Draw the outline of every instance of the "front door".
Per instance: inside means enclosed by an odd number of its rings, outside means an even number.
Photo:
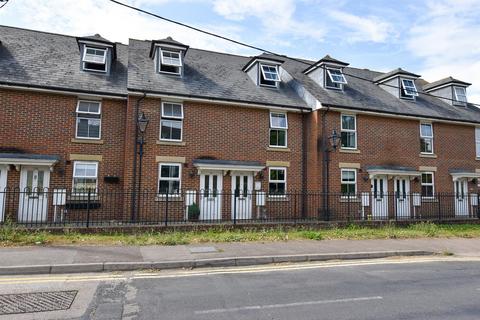
[[[0,222],[3,222],[5,213],[4,214],[5,209],[6,193],[7,173],[7,169],[6,166],[1,166],[0,164]]]
[[[216,172],[205,172],[200,175],[200,220],[219,220],[222,218],[221,211],[221,193],[223,189],[223,176],[221,171]]]
[[[394,179],[395,202],[396,216],[399,219],[410,219],[410,179],[402,177],[398,177]]]
[[[252,219],[252,203],[253,181],[253,175],[248,173],[242,174],[237,173],[232,175],[232,219]]]
[[[388,209],[387,176],[377,176],[372,179],[372,219],[388,219]]]
[[[458,217],[465,216],[469,217],[469,212],[468,189],[468,182],[466,178],[462,178],[455,181],[454,180],[455,206],[455,215]]]
[[[48,192],[50,172],[48,167],[22,167],[20,175],[20,192],[18,216],[18,222],[31,223],[45,222],[47,219],[48,197]]]

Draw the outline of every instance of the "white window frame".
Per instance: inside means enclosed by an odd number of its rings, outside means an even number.
[[[480,159],[480,127],[475,127],[475,135],[476,153],[476,158],[479,159]]]
[[[279,82],[281,81],[280,78],[278,70],[278,66],[265,64],[260,64],[260,69],[263,76],[264,80],[268,81]],[[277,77],[276,78],[275,80],[271,79],[269,79],[266,77],[266,73],[273,74]],[[275,70],[275,72],[270,71],[266,71],[265,72],[264,67],[270,68],[274,68]]]
[[[433,123],[427,122],[421,122],[419,127],[420,131],[420,139],[430,139],[431,141],[432,148],[431,152],[425,152],[422,150],[420,150],[420,153],[423,154],[434,154],[434,136]],[[431,136],[424,136],[422,133],[422,126],[425,125],[429,125],[431,129]]]
[[[354,114],[348,114],[342,113],[341,116],[340,121],[341,125],[340,142],[340,148],[346,150],[357,150],[358,146],[357,135],[358,137],[357,128],[357,116]],[[355,147],[343,147],[341,144],[341,134],[342,132],[346,132],[355,133]],[[343,128],[343,117],[346,116],[353,117],[354,119],[354,123],[355,129],[349,129]]]
[[[84,48],[82,60],[82,69],[85,71],[89,71],[105,73],[107,72],[107,64],[106,60],[108,48],[98,48],[90,46],[85,45]],[[101,63],[96,61],[92,61],[86,60],[87,50],[88,49],[90,49],[104,51],[103,62]],[[90,63],[104,66],[104,70],[97,69],[86,68],[86,63]]]
[[[162,118],[180,119],[183,120],[184,118],[183,107],[183,103],[179,102],[165,101],[161,103],[161,114]],[[165,104],[168,104],[180,106],[181,110],[181,114],[180,116],[166,115],[164,111],[164,108]]]
[[[402,78],[401,81],[401,88],[404,94],[404,96],[401,95],[402,98],[406,98],[413,99],[419,95],[418,92],[418,90],[413,79],[408,79]],[[415,92],[413,94],[408,92],[407,89],[407,88],[414,89]],[[405,81],[411,81],[413,85],[414,86],[407,85],[406,86]]]
[[[106,64],[107,49],[105,48],[98,48],[89,46],[85,46],[84,49],[82,61],[83,62],[91,63],[96,64]],[[102,62],[88,60],[87,57],[87,51],[88,49],[100,51],[103,51],[103,58]]]
[[[170,50],[160,49],[160,60],[161,64],[171,66],[178,67],[182,67],[182,56],[180,51]],[[178,63],[167,63],[164,59],[164,53],[174,54],[178,54],[179,58],[178,59]],[[172,60],[172,58],[168,58],[171,60]]]
[[[421,198],[424,199],[435,199],[435,177],[434,172],[426,171],[425,172],[421,172],[420,180],[421,188],[424,186],[432,186],[432,196],[423,196],[422,192],[421,194]],[[432,177],[432,182],[430,183],[423,183],[422,179],[422,175],[424,174],[430,174]]]
[[[159,55],[157,62],[158,66],[158,72],[161,73],[176,75],[181,75],[182,73],[183,64],[182,51],[170,50],[166,49],[158,48],[158,57]],[[163,52],[167,52],[180,54],[179,55],[179,64],[172,64],[164,63],[163,54]],[[173,72],[165,71],[161,69],[162,65],[164,65],[178,68],[178,72]]]
[[[101,115],[102,105],[101,101],[87,100],[78,100],[77,105],[76,111],[75,132],[75,138],[79,139],[94,140],[100,140],[102,135],[102,120]],[[100,115],[100,118],[93,118],[95,119],[100,121],[99,132],[99,137],[87,137],[79,136],[78,133],[78,119],[93,119],[86,117],[82,117],[82,114],[85,114]],[[98,103],[99,105],[98,112],[92,112],[88,111],[88,112],[81,111],[79,110],[80,104],[81,102],[94,103]]]
[[[326,68],[327,75],[328,75],[331,81],[332,82],[338,84],[344,85],[347,84],[347,81],[341,69],[337,68]],[[341,80],[339,81],[334,79],[332,74],[331,71],[337,71],[341,74],[335,74],[335,76],[337,76],[341,77]]]
[[[269,198],[286,198],[287,196],[287,167],[269,167],[268,174],[268,192]],[[284,183],[285,187],[284,186],[285,194],[271,195],[270,192],[270,183]],[[271,180],[271,171],[273,170],[283,170],[284,172],[284,180]]]
[[[345,194],[345,196],[341,191],[341,197],[344,198],[356,198],[357,190],[357,170],[352,168],[342,168],[341,171],[341,175],[340,179],[341,185],[343,184],[347,184],[354,185],[355,187],[355,194],[351,195],[350,196]],[[349,181],[344,181],[343,178],[343,173],[345,172],[354,172],[354,180],[353,182]]]
[[[159,139],[162,141],[178,142],[182,142],[183,140],[183,122],[184,118],[183,103],[167,101],[165,101],[161,103],[161,115],[159,133]],[[181,125],[181,129],[180,127],[181,132],[180,139],[170,139],[162,138],[161,131],[162,133],[162,125],[163,121],[170,121],[179,122]],[[169,104],[178,105],[181,107],[181,116],[175,116],[165,115],[164,110],[164,106],[165,104]]]
[[[269,147],[274,148],[288,148],[288,116],[286,112],[284,112],[270,111],[269,116],[270,127],[269,130]],[[285,132],[285,144],[284,146],[276,145],[271,145],[270,142],[270,138],[271,132],[272,130],[283,131]],[[285,127],[278,126],[274,126],[273,123],[272,119],[272,115],[284,115],[285,119]]]
[[[279,73],[278,68],[278,66],[273,65],[263,64],[259,63],[258,83],[261,86],[273,88],[277,88],[279,83],[280,82],[281,82]],[[272,80],[270,80],[265,77],[265,73],[263,69],[263,66],[273,67],[276,68],[279,81]],[[270,84],[262,83],[262,75],[265,82],[266,81],[274,82],[274,84]]]
[[[85,193],[75,192],[75,178],[92,178],[94,177],[86,176],[78,176],[80,177],[75,176],[76,168],[78,164],[89,165],[95,165],[96,175],[95,180],[96,178],[96,183],[95,190],[90,194],[95,195],[96,195],[98,191],[98,183],[99,177],[98,179],[99,171],[99,162],[93,161],[74,161],[72,176],[72,195],[77,196],[83,196],[88,194],[89,193]]]
[[[166,197],[167,195],[167,194],[160,193],[160,182],[161,180],[166,181],[179,181],[179,193],[174,194],[170,194],[169,192],[168,197],[180,197],[181,195],[182,175],[182,163],[159,163],[158,165],[158,169],[157,190],[157,196],[162,197]],[[162,166],[177,166],[179,169],[179,177],[177,178],[169,178],[171,177],[166,178],[162,178],[161,176],[161,172]]]
[[[461,104],[467,104],[468,102],[466,92],[466,88],[457,86],[454,86],[453,89],[454,90],[455,102]],[[463,91],[461,94],[457,93],[457,90],[461,90]],[[464,98],[464,100],[462,100],[458,97],[460,96],[463,96]]]

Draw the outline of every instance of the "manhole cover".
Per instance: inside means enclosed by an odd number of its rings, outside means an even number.
[[[0,295],[0,315],[27,313],[41,312],[62,310],[66,310],[70,308],[75,298],[78,291],[58,291],[54,292],[41,292],[33,293],[11,294],[6,294]]]
[[[211,253],[219,251],[214,247],[210,246],[206,246],[204,247],[193,247],[189,248],[190,252],[193,253]]]

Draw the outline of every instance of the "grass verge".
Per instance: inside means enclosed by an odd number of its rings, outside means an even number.
[[[288,228],[278,227],[266,229],[237,229],[230,230],[218,227],[205,231],[195,231],[139,232],[135,234],[125,233],[111,233],[81,234],[74,231],[67,231],[62,234],[51,233],[47,231],[29,231],[20,229],[9,224],[0,227],[0,246],[45,245],[175,245],[214,242],[278,241],[299,240],[315,240],[348,239],[354,240],[363,239],[396,239],[419,238],[439,238],[458,237],[469,238],[480,237],[480,224],[447,224],[419,223],[403,227],[392,225],[377,227],[370,227],[353,225],[346,227],[333,227],[328,229]]]

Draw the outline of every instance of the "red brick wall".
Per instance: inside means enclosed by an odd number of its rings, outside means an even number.
[[[71,141],[75,136],[77,96],[9,90],[0,89],[0,151],[7,152],[12,149],[26,153],[58,155],[61,159],[50,176],[50,189],[66,187],[71,189],[72,181],[73,161],[69,161],[69,154],[102,155],[103,159],[99,164],[98,183],[100,189],[108,188],[117,192],[121,190],[121,184],[104,184],[103,176],[118,176],[122,182],[124,170],[124,135],[126,100],[102,99],[102,129],[101,138],[104,144],[95,144],[75,143]],[[19,188],[19,172],[11,169],[8,174],[8,188]]]
[[[64,95],[38,93],[24,91],[0,90],[0,118],[2,122],[0,129],[0,148],[16,148],[26,153],[57,155],[62,159],[55,167],[55,171],[51,175],[51,187],[60,186],[71,187],[72,179],[73,161],[69,162],[69,154],[103,155],[103,159],[99,166],[99,187],[104,187],[103,176],[110,175],[122,177],[123,173],[125,106],[125,101],[102,99],[102,129],[101,138],[104,144],[95,144],[73,143],[72,140],[75,136],[77,97]],[[16,185],[9,185],[13,187],[18,186],[18,181]]]
[[[202,157],[210,157],[221,160],[261,161],[264,165],[267,160],[272,161],[290,161],[290,166],[287,170],[287,189],[300,191],[301,185],[302,137],[302,118],[300,113],[288,113],[288,144],[289,152],[268,151],[269,141],[269,111],[245,107],[184,102],[183,140],[186,145],[180,146],[161,145],[156,143],[159,139],[160,121],[160,110],[161,100],[147,98],[141,104],[140,111],[145,113],[146,117],[150,119],[146,134],[146,142],[143,163],[144,174],[142,180],[142,187],[157,191],[158,167],[155,156],[177,156],[187,158],[182,170],[182,189],[199,188],[199,177],[192,163],[194,159]],[[226,191],[230,191],[231,187],[229,175],[225,175],[223,184]],[[266,169],[262,180],[262,187],[266,190],[268,183],[268,173]],[[129,104],[131,109],[134,110],[135,103],[131,97]],[[189,175],[190,171],[195,174],[193,178]]]
[[[412,167],[418,170],[420,166],[437,167],[435,174],[435,192],[453,192],[453,182],[449,170],[458,168],[473,170],[480,167],[480,161],[476,160],[475,149],[475,127],[470,125],[458,125],[449,123],[433,122],[434,140],[434,153],[438,158],[425,158],[420,156],[419,120],[402,119],[359,114],[357,118],[357,134],[358,140],[357,147],[360,153],[344,153],[339,150],[331,153],[330,176],[330,189],[335,192],[340,192],[340,175],[339,162],[361,163],[361,168],[358,172],[357,180],[359,193],[370,191],[370,180],[364,181],[363,177],[369,177],[364,166],[373,165],[402,166]],[[327,134],[331,135],[333,128],[340,134],[340,113],[330,111],[327,116]],[[413,181],[411,191],[420,192],[420,182]],[[469,183],[469,188],[472,193],[477,190],[473,183]],[[393,192],[393,182],[389,181],[388,191]]]

